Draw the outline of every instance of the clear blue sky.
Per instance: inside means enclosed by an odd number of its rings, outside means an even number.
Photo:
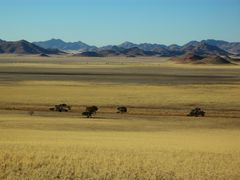
[[[33,41],[46,40],[52,38],[60,38],[66,41],[76,41],[80,40],[89,44],[99,45],[114,44],[118,44],[124,41],[131,41],[137,43],[145,42],[169,44],[175,43],[179,44],[183,44],[191,40],[199,40],[211,38],[232,41],[240,41],[240,0],[0,0],[0,39],[11,40],[16,40],[25,39],[29,41]]]

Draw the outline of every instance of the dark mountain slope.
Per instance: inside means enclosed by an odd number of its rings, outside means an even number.
[[[205,40],[201,41],[204,42],[210,45],[216,46],[228,52],[235,54],[240,54],[240,43],[238,42],[230,42],[219,40],[210,39],[209,40]]]
[[[232,64],[230,60],[230,58],[226,57],[225,58],[220,56],[214,55],[201,56],[194,54],[190,53],[180,56],[171,58],[170,61],[177,62],[175,63],[188,64],[210,64],[221,65]]]
[[[1,53],[16,54],[51,54],[58,54],[62,53],[62,52],[56,49],[45,49],[24,40],[20,40],[22,41],[9,41],[1,42],[0,45],[0,51]]]
[[[229,53],[221,49],[216,46],[210,45],[205,42],[198,42],[200,43],[189,44],[185,45],[180,49],[185,53],[191,53],[199,55],[221,55],[225,56],[229,55]]]

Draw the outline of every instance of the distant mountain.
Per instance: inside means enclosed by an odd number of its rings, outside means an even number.
[[[138,44],[135,44],[131,42],[126,41],[126,42],[123,43],[117,46],[125,49],[135,48],[133,47],[138,47]]]
[[[164,57],[169,57],[182,55],[186,53],[192,53],[200,55],[208,55],[212,54],[221,55],[225,55],[223,56],[229,55],[229,53],[218,47],[207,43],[207,42],[190,41],[190,42],[182,46],[177,45],[175,44],[168,46],[160,44],[154,44],[148,43],[136,44],[129,42],[125,42],[117,46],[105,46],[104,49],[111,50],[112,50],[117,47],[126,49],[137,48],[147,52],[155,52],[153,53],[149,53],[156,55]],[[137,53],[140,54],[142,53]]]
[[[116,48],[113,47],[112,49],[108,49],[98,50],[97,52],[103,56],[107,56],[105,57],[110,56],[117,56],[121,55],[121,53],[123,50],[124,49]]]
[[[75,55],[79,56],[90,57],[101,57],[118,56],[134,57],[139,56],[154,56],[159,54],[157,52],[149,51],[145,51],[139,48],[135,47],[127,49],[121,48],[114,46],[110,48],[112,49],[105,49],[99,50],[95,52],[89,51],[83,52]]]
[[[109,45],[101,47],[91,46],[87,44],[80,41],[76,42],[65,42],[60,39],[50,39],[52,40],[37,42],[33,42],[37,45],[44,48],[53,48],[62,50],[67,51],[81,51],[79,52],[90,51],[90,52],[94,51],[96,52],[103,51],[102,53],[106,55],[119,55],[119,51],[123,51],[125,49],[137,48],[141,49],[145,51],[152,51],[156,53],[160,56],[176,56],[184,54],[193,51],[192,53],[201,54],[208,54],[227,55],[228,53],[233,54],[240,54],[240,43],[236,42],[237,43],[231,43],[226,41],[214,40],[212,39],[200,41],[192,41],[182,46],[175,44],[168,46],[161,44],[157,44],[145,43],[137,44],[127,41],[119,45]]]
[[[123,55],[132,57],[133,56],[153,56],[158,54],[158,53],[151,51],[146,51],[137,47],[133,47],[133,48],[126,49],[121,52]]]
[[[227,56],[230,54],[216,46],[210,45],[205,42],[203,42],[191,41],[185,45],[181,47],[182,46],[174,45],[168,46],[157,44],[146,44],[148,43],[138,45],[133,43],[127,42],[123,43],[118,46],[105,46],[101,48],[99,48],[96,52],[102,56],[132,56],[130,57],[137,56],[156,56],[167,57],[180,56],[184,54],[188,54],[191,53],[199,56],[214,55],[223,56]]]
[[[181,47],[182,46],[180,46],[176,44],[171,44],[173,45],[169,45],[168,48],[167,46],[168,50],[175,51],[179,51]]]
[[[169,50],[167,46],[159,44],[144,43],[140,44],[136,44],[129,42],[125,42],[117,46],[110,45],[99,48],[101,50],[111,50],[120,52],[120,54],[128,56],[149,56],[153,55],[164,56],[168,56],[175,55],[175,50]],[[177,54],[179,54],[178,52]]]
[[[161,44],[157,44],[145,43],[137,44],[127,41],[119,45],[110,45],[101,47],[91,46],[87,44],[80,41],[76,42],[65,42],[60,39],[53,39],[45,41],[30,43],[26,41],[8,42],[0,39],[0,53],[17,53],[46,54],[50,54],[61,53],[61,51],[70,51],[89,52],[85,54],[81,54],[81,56],[156,56],[167,57],[180,56],[189,53],[195,54],[200,56],[213,55],[223,56],[236,55],[234,56],[240,55],[240,43],[236,42],[230,42],[210,39],[201,41],[191,41],[186,44],[182,46],[175,44],[168,46]],[[55,50],[49,50],[54,48]],[[55,49],[60,49],[58,51]]]
[[[115,45],[107,45],[109,46],[105,46],[98,48],[98,51],[106,50],[119,51],[117,52],[122,51],[127,48],[120,47]]]
[[[137,46],[137,47],[146,51],[153,51],[154,49],[158,49],[158,48],[162,49],[166,49],[168,47],[166,45],[158,44],[144,43],[142,43]]]
[[[231,54],[240,54],[240,43],[238,42],[230,42],[219,40],[209,39],[207,40],[203,40],[199,42],[200,41],[192,41],[188,43],[183,46],[182,45],[182,49],[187,47],[191,47],[192,45],[192,47],[199,46],[201,44],[206,44],[217,47]]]
[[[7,42],[5,41],[1,39],[0,38],[0,43]]]
[[[22,41],[0,41],[0,53],[17,54],[57,54],[62,53],[62,52],[56,49],[45,49],[24,40],[20,40]]]
[[[167,49],[167,46],[166,45],[158,44],[145,43],[137,44],[132,43],[127,41],[128,42],[121,43],[123,44],[118,45],[118,47],[125,48],[125,49],[136,48],[136,47],[145,51],[154,51],[156,49]]]
[[[91,46],[84,43],[80,41],[76,42],[64,42],[63,40],[59,39],[52,39],[47,41],[33,42],[33,43],[41,47],[46,48],[52,48],[67,51],[71,50],[78,51],[93,51],[97,49],[97,47],[95,46]]]
[[[201,41],[204,42],[210,45],[216,46],[224,50],[233,54],[240,54],[240,42],[230,42],[218,40],[208,39],[210,40],[205,40]]]
[[[180,48],[183,48],[192,46],[196,46],[199,45],[200,42],[196,41],[191,41],[187,43]]]
[[[224,50],[219,48],[219,47],[211,45],[205,42],[192,42],[191,44],[191,42],[185,45],[181,48],[181,51],[185,53],[191,53],[199,55],[216,55],[225,56],[229,55],[229,53],[225,51]]]

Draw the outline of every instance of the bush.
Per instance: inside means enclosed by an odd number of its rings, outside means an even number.
[[[66,112],[67,112],[71,110],[71,106],[70,106],[66,104],[58,104],[60,105],[56,105],[53,107],[48,109],[51,111]]]
[[[123,106],[121,106],[117,108],[117,113],[127,113],[127,107]]]

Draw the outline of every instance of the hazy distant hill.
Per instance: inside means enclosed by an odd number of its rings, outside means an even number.
[[[146,51],[137,47],[133,47],[133,48],[126,49],[122,51],[122,54],[128,56],[153,56],[158,54],[158,53],[151,51]]]
[[[52,48],[67,51],[71,50],[80,51],[92,51],[97,49],[97,47],[88,45],[80,41],[76,42],[64,42],[63,40],[59,39],[52,39],[47,41],[33,42],[33,43],[41,47],[46,48]]]
[[[17,54],[56,54],[63,53],[57,49],[45,49],[34,44],[26,41],[24,40],[20,40],[22,41],[0,41],[0,53]]]
[[[240,54],[240,43],[230,43],[225,41],[213,40],[204,40],[200,42],[198,41],[191,41],[186,44],[182,46],[175,44],[168,46],[161,44],[157,44],[145,43],[137,44],[130,42],[127,41],[117,46],[121,48],[128,49],[136,47],[145,51],[151,51],[158,52],[160,55],[165,56],[174,56],[186,53],[190,50],[194,50],[196,53],[205,54],[214,54],[216,53],[220,55],[225,55],[229,53],[234,54]],[[109,45],[111,46],[107,46],[101,47],[109,50],[116,46],[113,46]]]
[[[7,42],[5,41],[1,39],[0,38],[0,43]]]
[[[145,51],[154,51],[156,49],[167,49],[167,46],[166,45],[158,44],[145,43],[137,44],[132,43],[127,41],[128,42],[125,42],[117,46],[119,47],[127,49],[134,48],[136,47]]]
[[[133,47],[138,47],[138,44],[135,44],[131,42],[126,41],[126,42],[123,43],[117,46],[125,49],[135,48]]]
[[[232,64],[231,61],[232,60],[228,57],[223,57],[216,55],[207,55],[203,56],[197,55],[193,53],[186,53],[186,54],[176,57],[171,58],[170,60],[177,63],[186,64],[210,64],[221,65]]]
[[[144,43],[140,44],[136,44],[129,42],[125,42],[117,46],[112,45],[106,46],[99,48],[101,51],[102,49],[107,50],[120,51],[120,54],[128,56],[151,56],[155,55],[162,56],[170,56],[180,54],[175,52],[177,51],[175,50],[169,50],[167,46],[159,44]]]
[[[127,49],[123,48],[119,48],[119,47],[114,46],[108,49],[102,49],[95,52],[89,51],[88,51],[74,55],[88,57],[100,57],[117,56],[135,57],[138,56],[151,56],[158,55],[158,53],[157,52],[149,51],[145,51],[139,48],[135,47]]]
[[[211,45],[205,42],[192,41],[182,46],[174,45],[167,46],[159,44],[150,44],[146,43],[142,44],[135,44],[130,42],[126,42],[117,46],[105,46],[99,49],[109,50],[109,52],[117,51],[120,53],[114,53],[116,54],[120,54],[125,55],[132,54],[130,53],[124,53],[122,49],[125,49],[125,52],[129,50],[134,51],[136,52],[131,52],[136,56],[145,56],[147,55],[152,56],[156,55],[164,57],[169,57],[182,55],[188,53],[193,53],[197,55],[217,55],[226,56],[230,55],[228,52],[216,46]]]

